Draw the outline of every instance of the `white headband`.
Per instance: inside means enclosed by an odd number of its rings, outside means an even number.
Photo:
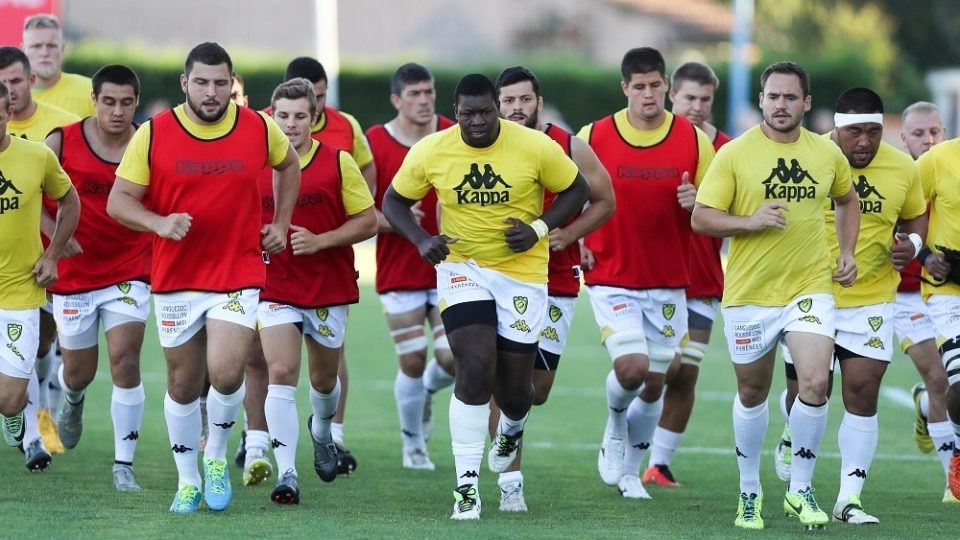
[[[854,124],[867,123],[877,123],[882,125],[883,121],[883,113],[859,114],[835,113],[834,118],[834,123],[837,128]]]

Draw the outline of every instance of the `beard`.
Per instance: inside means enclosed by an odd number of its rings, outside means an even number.
[[[796,129],[801,124],[803,117],[801,116],[792,118],[792,121],[788,124],[781,125],[776,123],[774,118],[771,116],[768,118],[764,116],[764,121],[769,127],[775,131],[783,133],[789,133]]]
[[[196,115],[202,120],[209,123],[213,123],[221,119],[226,112],[229,102],[222,104],[217,103],[219,106],[218,110],[212,113],[207,113],[203,110],[202,105],[194,102],[188,96],[187,100],[187,104]]]

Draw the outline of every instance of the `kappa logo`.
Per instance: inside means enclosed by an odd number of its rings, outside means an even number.
[[[122,282],[117,285],[117,286],[121,292],[125,295],[129,293],[132,287],[130,283],[128,282]]]
[[[9,338],[12,342],[16,342],[22,334],[23,326],[17,323],[7,323],[7,334]]]
[[[942,444],[940,448],[938,448],[938,452],[952,452],[955,448],[954,442],[950,441],[952,442],[947,442],[943,444]]]
[[[765,187],[765,198],[789,201],[800,201],[806,199],[812,199],[816,197],[816,186],[818,182],[799,163],[797,159],[791,159],[789,168],[787,166],[785,158],[778,158],[777,165],[773,167],[770,175],[762,183]],[[802,185],[805,180],[809,180],[813,185]]]
[[[477,204],[484,206],[509,202],[509,189],[513,187],[506,183],[500,175],[495,172],[490,164],[484,164],[482,174],[478,163],[472,163],[469,172],[464,176],[462,181],[457,187],[453,188],[457,195],[457,204]],[[496,190],[501,186],[503,190]]]
[[[849,477],[857,477],[862,479],[866,479],[868,473],[864,470],[859,468],[854,468],[856,469],[847,475]]]
[[[411,438],[415,437],[417,434],[405,429],[401,430],[402,435],[407,436],[405,437]]]
[[[798,308],[804,313],[808,313],[812,307],[812,298],[806,298],[798,301]]]
[[[464,473],[458,478],[478,478],[478,473],[474,470],[469,470]]]
[[[223,306],[223,309],[236,313],[245,314],[245,310],[242,305],[238,300],[230,300],[227,304]]]
[[[552,322],[557,322],[561,318],[562,314],[562,310],[557,306],[551,305],[548,311],[548,316]]]
[[[0,172],[0,216],[8,210],[19,210],[20,200],[19,195],[24,194],[15,185]],[[8,191],[12,193],[8,196]]]
[[[215,423],[212,425],[219,427],[223,429],[230,429],[234,424],[235,426],[235,421],[228,421],[230,422],[219,423]]]
[[[138,441],[139,437],[139,432],[137,431],[131,431],[129,434],[122,438],[122,440]]]
[[[651,443],[647,442],[642,442],[631,446],[640,450],[645,450],[649,448]]]
[[[882,339],[875,336],[868,339],[863,345],[869,347],[882,350],[886,350]]]
[[[801,447],[798,451],[794,453],[794,456],[798,457],[802,459],[814,459],[817,457],[815,453],[810,450],[805,448],[806,447]]]
[[[804,316],[803,316],[798,319],[799,321],[822,325],[822,324],[821,320],[817,317],[812,315],[806,315]]]
[[[194,449],[181,444],[172,444],[171,450],[175,453],[183,454],[194,450]]]
[[[546,326],[541,333],[541,338],[559,343],[559,338],[557,330],[551,326]]]
[[[856,185],[854,186],[861,200],[865,200],[871,196],[875,196],[878,200],[885,200],[876,187],[869,182],[865,175],[859,175]]]
[[[667,320],[671,320],[675,313],[676,309],[676,305],[671,303],[666,303],[662,305],[662,311],[663,315]]]
[[[8,190],[12,190],[15,195],[21,195],[24,193],[15,187],[12,181],[8,179],[3,175],[2,171],[0,171],[0,196],[5,196]]]
[[[528,306],[528,298],[524,296],[513,296],[513,304],[517,312],[521,314],[524,314]]]
[[[24,356],[13,343],[7,343],[6,345],[8,349],[18,357],[19,357],[22,362],[26,362],[26,360]]]
[[[745,459],[749,457],[742,453],[739,447],[735,447],[736,457],[740,458],[741,457]]]
[[[278,440],[279,439],[273,438],[271,444],[273,446],[271,447],[275,449],[281,447],[287,447],[287,445]]]
[[[665,325],[660,331],[663,336],[668,338],[672,338],[675,337],[676,333],[672,326],[668,325]]]
[[[329,315],[329,311],[328,308],[318,308],[316,311],[317,317],[322,321],[326,321]]]
[[[319,333],[322,337],[329,338],[334,337],[334,332],[326,325],[320,325],[317,329],[318,335]]]
[[[868,322],[873,331],[876,332],[880,329],[883,323],[883,318],[880,316],[872,316],[868,318]]]
[[[133,298],[128,296],[124,296],[119,299],[119,301],[129,305],[132,306],[136,307],[138,305],[137,301]]]
[[[531,329],[527,323],[522,319],[517,320],[517,321],[510,325],[510,328],[512,328],[525,333],[530,333]]]

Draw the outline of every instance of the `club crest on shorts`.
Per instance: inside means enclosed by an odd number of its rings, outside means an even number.
[[[557,306],[551,305],[548,311],[548,316],[552,322],[557,322],[561,318],[562,314],[562,310]]]
[[[326,321],[329,315],[329,312],[327,308],[319,308],[315,310],[318,317],[321,321]]]
[[[663,315],[667,320],[671,320],[675,313],[676,309],[676,305],[672,303],[666,303],[662,305],[662,311]]]
[[[525,296],[513,296],[513,303],[516,310],[519,314],[524,314],[528,306],[528,298]]]
[[[241,293],[241,291],[234,291],[236,292],[231,292],[227,294],[228,298],[232,299],[236,299],[240,297]]]
[[[799,309],[804,313],[808,313],[812,306],[812,299],[806,298],[799,301],[798,304]]]
[[[872,316],[868,318],[868,322],[873,331],[876,332],[879,330],[883,323],[883,318],[880,316]]]
[[[7,323],[7,334],[10,340],[14,342],[18,340],[22,333],[23,328],[21,324],[11,323]]]
[[[117,286],[121,292],[125,295],[129,293],[131,289],[131,284],[128,282],[122,282],[118,284],[117,285]]]

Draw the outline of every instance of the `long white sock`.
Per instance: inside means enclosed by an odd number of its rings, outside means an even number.
[[[180,485],[189,484],[199,488],[202,484],[197,459],[201,427],[200,418],[199,400],[186,404],[176,403],[167,393],[164,398],[164,413],[168,429],[168,434],[178,474]]]
[[[923,391],[920,398],[920,411],[924,418],[929,418],[929,392]]]
[[[949,471],[949,467],[954,448],[954,435],[952,427],[948,421],[935,422],[928,423],[928,431],[934,443],[934,447],[938,457],[944,469],[946,475]]]
[[[132,388],[122,388],[114,385],[111,397],[111,416],[114,430],[115,458],[115,463],[132,465],[141,427],[145,398],[144,388],[142,383]]]
[[[627,428],[627,410],[633,400],[639,393],[641,389],[629,390],[623,387],[618,381],[614,369],[608,373],[605,384],[608,409],[608,416],[606,429],[609,433],[617,435],[621,437],[625,437]]]
[[[47,401],[49,405],[53,419],[56,422],[59,416],[60,404],[60,400],[64,390],[59,377],[54,375],[59,373],[62,368],[63,362],[62,354],[56,354],[56,350],[58,345],[56,340],[51,348],[53,355],[51,359],[51,370],[47,382]]]
[[[324,394],[317,391],[311,386],[309,392],[310,401],[313,412],[313,418],[311,426],[311,433],[314,439],[318,441],[325,441],[332,437],[331,429],[333,416],[336,414],[341,391],[341,384],[338,377],[334,388],[330,393]],[[336,441],[336,436],[332,438]],[[341,435],[342,433],[342,423],[341,426]]]
[[[344,424],[341,422],[330,422],[330,432],[333,440],[338,444],[343,445],[344,443]],[[339,389],[339,382],[338,387]]]
[[[394,393],[400,422],[402,441],[404,450],[419,448],[424,448],[425,444],[421,427],[423,420],[423,411],[426,398],[423,382],[423,377],[419,378],[410,377],[398,369],[394,387]]]
[[[529,410],[522,418],[515,420],[511,419],[501,411],[501,412],[498,424],[498,431],[502,434],[508,436],[512,436],[523,432],[525,424],[529,417]]]
[[[85,393],[85,389],[75,390],[71,389],[64,380],[64,367],[61,363],[56,374],[56,379],[59,381],[60,387],[63,391],[64,398],[70,403],[74,405],[78,404],[83,400]]]
[[[634,474],[639,475],[641,463],[651,445],[654,433],[663,408],[663,400],[659,399],[651,404],[637,397],[629,405],[627,413],[627,445],[624,458],[624,474]]]
[[[790,418],[790,424],[792,435],[792,445],[793,455],[791,465],[791,475],[789,491],[796,492],[811,487],[816,462],[827,420],[828,402],[818,406],[810,406],[798,398],[793,405]]]
[[[876,451],[878,438],[878,418],[876,414],[868,417],[856,415],[845,411],[838,433],[838,444],[841,456],[840,486],[837,498],[838,503],[846,503],[850,495],[860,495]]]
[[[424,389],[431,394],[435,393],[453,384],[455,380],[454,376],[447,373],[435,358],[431,358],[424,371],[423,382]]]
[[[733,424],[736,449],[736,455],[740,477],[740,491],[744,493],[760,493],[760,465],[763,443],[769,420],[769,409],[766,401],[752,408],[744,406],[737,395],[734,400],[733,409]]]
[[[657,426],[654,432],[649,464],[651,466],[659,464],[670,466],[672,458],[678,447],[683,436],[683,432],[676,432]]]
[[[467,405],[452,394],[449,409],[449,418],[452,452],[454,456],[457,479],[457,485],[471,484],[476,485],[479,480],[479,471],[484,449],[489,415],[489,404],[473,405]]]
[[[292,386],[269,384],[264,408],[278,470],[282,473],[288,470],[296,471],[295,460],[299,434],[299,424],[296,401],[296,388]]]
[[[248,452],[251,450],[260,450],[265,456],[270,446],[270,436],[267,431],[257,430],[247,430],[247,436],[245,446]]]
[[[227,395],[221,393],[211,385],[207,398],[208,436],[204,452],[205,459],[225,460],[229,436],[232,428],[236,422],[237,415],[242,406],[246,387],[242,384],[234,393]]]
[[[39,386],[37,374],[34,372],[29,379],[27,389],[27,403],[24,412],[25,431],[23,441],[24,448],[28,447],[31,442],[40,437],[38,426],[37,414],[39,399]]]

